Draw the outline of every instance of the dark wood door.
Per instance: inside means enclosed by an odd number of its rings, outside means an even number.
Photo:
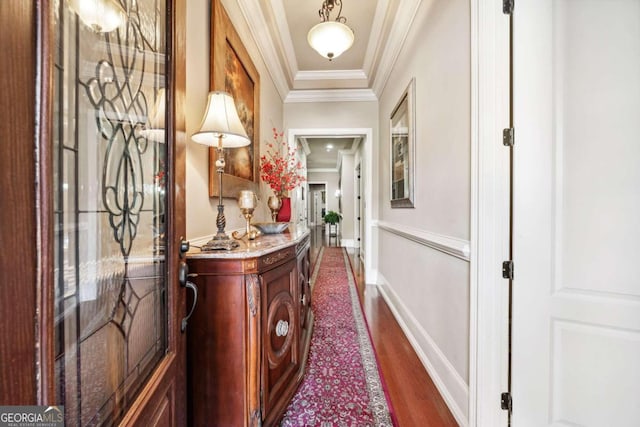
[[[185,121],[182,106],[185,87],[184,31],[186,0],[142,1],[117,0],[115,15],[122,14],[121,22],[110,30],[89,20],[111,16],[104,11],[92,17],[72,8],[76,2],[3,2],[0,10],[2,47],[11,54],[3,57],[2,87],[9,89],[0,105],[3,122],[12,124],[2,127],[2,185],[7,189],[2,200],[2,270],[7,286],[1,286],[1,327],[0,405],[30,404],[64,405],[66,425],[104,424],[139,425],[185,425],[185,340],[179,326],[185,311],[185,291],[178,282],[180,240],[185,233],[184,168]]]

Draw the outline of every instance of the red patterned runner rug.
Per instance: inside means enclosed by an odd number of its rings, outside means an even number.
[[[380,372],[359,298],[353,273],[346,250],[338,247],[323,247],[318,256],[312,276],[312,307],[315,319],[308,360],[304,379],[283,417],[281,426],[319,426],[323,427],[338,426],[397,426]]]

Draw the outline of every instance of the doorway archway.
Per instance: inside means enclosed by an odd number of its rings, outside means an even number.
[[[288,142],[295,147],[299,138],[316,137],[361,137],[360,148],[361,158],[359,163],[360,167],[360,176],[364,183],[361,196],[363,209],[360,213],[362,228],[362,239],[364,243],[360,250],[363,255],[365,267],[365,282],[370,283],[377,283],[377,255],[373,249],[373,213],[377,208],[377,200],[373,197],[374,191],[373,162],[373,128],[293,128],[288,130]],[[358,223],[355,215],[356,209],[352,209],[354,224]],[[342,203],[351,203],[343,199]],[[352,207],[356,206],[354,199]],[[353,171],[355,177],[355,167]]]

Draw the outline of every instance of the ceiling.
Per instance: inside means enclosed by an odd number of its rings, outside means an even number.
[[[331,61],[320,56],[307,44],[307,32],[320,21],[318,12],[322,4],[322,0],[236,0],[239,6],[279,93],[284,102],[307,102],[345,100],[377,100],[387,79],[420,4],[424,0],[343,0],[342,16],[347,19],[346,23],[355,33],[355,44],[340,56]],[[335,10],[329,18],[335,19]]]
[[[346,153],[354,154],[361,139],[360,137],[305,137],[303,138],[297,138],[305,151],[307,158],[307,171],[325,171],[323,172],[336,171],[339,169],[341,159],[339,154]]]
[[[337,58],[330,61],[317,53],[307,44],[307,32],[321,20],[318,13],[323,0],[237,0],[275,86],[284,102],[375,101],[380,95],[422,0],[343,0],[341,15],[347,19],[346,24],[353,30],[355,37],[353,46]],[[303,138],[301,142],[307,153],[308,169],[335,169],[339,164],[339,150],[349,150],[360,141],[352,136],[348,138],[331,138],[336,148],[331,152],[326,152],[325,147],[328,142],[323,138]],[[338,12],[334,10],[330,17],[334,20]]]
[[[322,5],[322,0],[259,0],[266,20],[270,24],[268,30],[278,54],[289,88],[293,90],[322,89],[371,89],[372,81],[372,72],[382,49],[385,39],[389,34],[399,0],[342,0],[342,16],[347,19],[346,23],[353,31],[356,37],[353,46],[337,58],[331,61],[319,55],[307,42],[307,34],[312,27],[321,21],[318,12]],[[338,6],[329,18],[336,19]]]

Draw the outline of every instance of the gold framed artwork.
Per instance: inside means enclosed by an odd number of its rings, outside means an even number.
[[[390,201],[392,208],[414,208],[415,133],[415,108],[414,104],[415,92],[415,78],[413,78],[392,111],[390,118]]]
[[[260,85],[259,74],[222,5],[220,0],[213,0],[211,10],[211,23],[210,90],[218,90],[230,93],[235,102],[239,117],[252,144],[245,147],[225,149],[225,172],[223,178],[223,197],[236,198],[240,190],[259,191],[259,159],[260,141],[259,137],[260,101]],[[209,197],[218,197],[218,189],[215,162],[217,156],[215,148],[209,148]]]

